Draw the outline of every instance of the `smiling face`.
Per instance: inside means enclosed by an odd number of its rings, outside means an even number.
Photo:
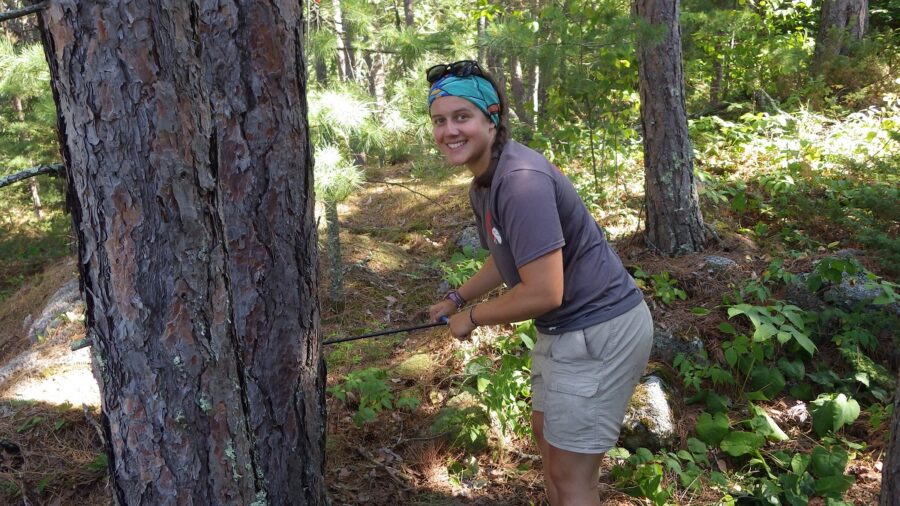
[[[488,169],[491,157],[491,148],[496,132],[495,126],[482,111],[466,99],[450,96],[437,98],[431,105],[431,114],[433,134],[439,149],[451,165],[466,165],[476,177]]]

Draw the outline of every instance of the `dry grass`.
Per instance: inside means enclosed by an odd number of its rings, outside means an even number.
[[[67,406],[55,406],[39,403],[1,401],[0,406],[0,432],[6,451],[0,453],[0,504],[80,504],[101,505],[110,503],[110,493],[107,488],[106,462],[97,430],[93,424],[86,421],[86,416],[96,418],[100,413]]]

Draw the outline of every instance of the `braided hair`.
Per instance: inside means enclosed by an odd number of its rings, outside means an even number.
[[[487,171],[486,171],[474,180],[476,184],[482,187],[489,187],[491,183],[496,167],[498,161],[509,138],[508,117],[508,107],[506,97],[503,90],[492,76],[484,72],[482,76],[491,83],[499,98],[499,103],[500,109],[498,115],[500,119],[499,123],[495,128],[495,137],[491,148],[492,152],[491,161]]]

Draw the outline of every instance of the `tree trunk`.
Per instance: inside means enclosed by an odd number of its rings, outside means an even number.
[[[651,248],[668,255],[699,251],[703,248],[705,234],[693,172],[693,155],[688,133],[685,104],[678,0],[635,0],[634,11],[638,18],[652,27],[664,29],[662,41],[640,36],[638,43],[639,83],[644,152],[646,207],[646,241]]]
[[[516,54],[510,54],[508,62],[509,68],[509,80],[511,93],[510,102],[511,108],[522,123],[529,126],[533,126],[532,122],[531,103],[530,97],[527,97],[520,59]]]
[[[148,2],[55,0],[42,15],[42,29],[57,107],[62,154],[69,171],[69,191],[96,376],[100,384],[114,502],[132,505],[205,504],[324,504],[324,364],[320,351],[317,263],[311,175],[312,159],[306,115],[306,83],[300,3],[259,0],[181,2],[174,0]]]
[[[487,21],[487,17],[483,15],[480,15],[477,21],[477,61],[486,65],[487,59],[487,49],[485,43]]]
[[[332,0],[333,11],[333,20],[335,29],[335,33],[340,43],[345,48],[338,48],[336,52],[338,61],[338,72],[339,80],[345,82],[352,79],[352,70],[349,63],[348,50],[346,47],[342,17],[341,0]]]
[[[894,402],[892,418],[890,429],[890,437],[885,460],[883,464],[882,475],[882,486],[880,500],[880,506],[900,506],[900,364],[898,364],[897,380],[894,393]]]
[[[412,28],[414,24],[414,17],[413,0],[403,0],[404,6],[405,27]]]
[[[315,70],[316,81],[320,87],[324,88],[328,86],[328,71],[326,61],[320,50],[314,56],[314,61],[313,65]],[[315,33],[322,29],[322,16],[320,7],[320,3],[313,2],[312,9],[312,29]]]
[[[713,74],[710,86],[709,109],[714,110],[718,109],[722,95],[721,91],[724,74],[724,60],[723,47],[721,41],[717,40],[713,57]]]
[[[813,73],[817,74],[821,72],[827,61],[839,55],[847,55],[850,44],[863,38],[868,30],[868,0],[824,0],[821,10],[819,28],[817,36],[813,64]]]
[[[41,205],[39,184],[37,179],[33,178],[29,180],[29,188],[32,196],[33,210],[37,219],[39,220],[43,219],[42,204]],[[24,122],[25,120],[24,106],[20,97],[16,96],[13,100],[14,108],[19,122]],[[19,140],[25,142],[28,140],[27,134],[23,131],[19,136]],[[27,160],[30,165],[31,160]]]
[[[327,232],[326,237],[326,246],[328,258],[328,267],[330,283],[329,296],[329,303],[333,310],[337,312],[342,312],[344,308],[345,302],[343,290],[343,274],[342,257],[339,233],[340,233],[340,226],[337,209],[337,203],[328,199],[325,203],[325,212]]]

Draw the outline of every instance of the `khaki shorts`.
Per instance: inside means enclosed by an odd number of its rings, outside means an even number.
[[[653,321],[647,305],[642,301],[639,305],[618,317],[591,327],[558,335],[538,334],[538,341],[532,351],[532,392],[533,412],[544,412],[544,436],[548,443],[557,448],[579,453],[595,454],[604,453],[616,444],[628,404],[648,361],[653,339]]]

